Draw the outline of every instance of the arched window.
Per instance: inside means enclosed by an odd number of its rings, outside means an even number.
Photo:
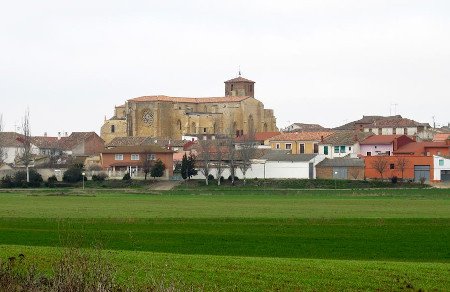
[[[253,116],[250,114],[248,118],[248,133],[251,133],[255,131]]]
[[[177,128],[180,132],[182,129],[182,125],[180,120],[177,120]]]
[[[268,127],[267,123],[264,123],[263,128],[264,128],[264,132],[267,132],[268,131]]]
[[[191,133],[196,134],[197,133],[196,124],[195,122],[192,122],[191,127]]]

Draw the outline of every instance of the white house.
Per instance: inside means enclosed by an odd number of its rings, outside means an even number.
[[[0,132],[0,146],[3,150],[3,156],[4,163],[9,164],[14,164],[16,157],[20,155],[23,150],[23,144],[19,140],[23,135],[13,132]],[[39,154],[39,150],[33,143],[31,146],[31,154]]]
[[[331,135],[324,138],[319,144],[319,153],[330,159],[344,157],[348,156],[353,158],[357,156],[360,152],[360,141],[361,141],[373,135],[372,133],[349,131],[337,131]]]
[[[368,132],[373,133],[377,135],[400,135],[417,136],[423,139],[430,139],[434,136],[431,130],[430,132],[431,126],[427,123],[420,123],[410,119],[404,118],[400,116],[394,116],[375,121],[373,123],[363,126],[364,132]]]
[[[434,173],[434,180],[444,182],[450,182],[450,158],[448,157],[438,156],[434,155],[433,157]]]

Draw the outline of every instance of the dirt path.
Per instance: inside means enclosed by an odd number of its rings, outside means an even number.
[[[174,187],[178,185],[183,181],[159,181],[150,185],[150,190],[170,190],[174,188]]]

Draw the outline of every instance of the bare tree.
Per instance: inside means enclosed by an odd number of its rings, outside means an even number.
[[[228,166],[230,173],[232,185],[234,185],[235,181],[235,174],[237,166],[237,153],[235,140],[236,134],[236,129],[234,125],[234,119],[233,116],[230,120],[231,124],[228,128],[228,133],[226,138],[225,139],[225,145],[227,150],[228,158]]]
[[[404,178],[404,171],[409,167],[410,163],[410,161],[405,157],[398,157],[396,163],[396,167],[401,171],[401,175],[402,181]]]
[[[201,161],[199,164],[199,169],[201,173],[205,176],[205,182],[207,186],[209,183],[209,179],[211,163],[211,156],[212,158],[211,152],[213,151],[212,146],[211,140],[206,139],[208,140],[198,140],[198,141],[200,148],[200,153],[199,158],[200,156]]]
[[[4,162],[5,158],[5,152],[6,152],[3,147],[4,146],[3,136],[1,133],[2,131],[3,133],[3,116],[4,115],[0,114],[0,167]]]
[[[224,154],[223,147],[220,141],[221,140],[215,140],[214,144],[215,148],[214,157],[215,162],[214,164],[216,171],[216,176],[218,185],[220,187],[222,174],[225,168],[224,161]]]
[[[380,174],[381,179],[383,179],[383,174],[387,168],[388,164],[388,161],[386,157],[384,156],[377,156],[372,162],[371,166]]]
[[[154,162],[151,158],[151,154],[149,152],[145,151],[143,155],[144,156],[143,159],[142,167],[144,174],[144,179],[146,180],[149,173],[150,173],[153,166]]]
[[[254,157],[254,155],[256,151],[255,131],[253,126],[251,126],[250,125],[248,134],[243,136],[241,141],[240,146],[239,152],[241,161],[240,161],[239,165],[238,165],[243,175],[244,183],[245,186],[246,182],[246,173],[250,168],[251,170],[251,161]]]
[[[29,182],[29,167],[33,160],[32,153],[32,139],[31,134],[30,123],[29,110],[27,109],[24,116],[22,123],[22,135],[18,140],[22,143],[22,147],[21,152],[19,157],[22,164],[26,167],[27,177],[27,182]]]

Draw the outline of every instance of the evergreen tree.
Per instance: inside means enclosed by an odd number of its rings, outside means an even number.
[[[197,170],[195,168],[195,156],[192,154],[189,155],[189,158],[185,153],[182,160],[181,170],[181,174],[183,179],[189,179],[193,176],[197,174]]]
[[[164,174],[165,166],[163,162],[159,159],[155,162],[155,163],[151,169],[151,175],[154,179],[157,177],[162,177]]]

